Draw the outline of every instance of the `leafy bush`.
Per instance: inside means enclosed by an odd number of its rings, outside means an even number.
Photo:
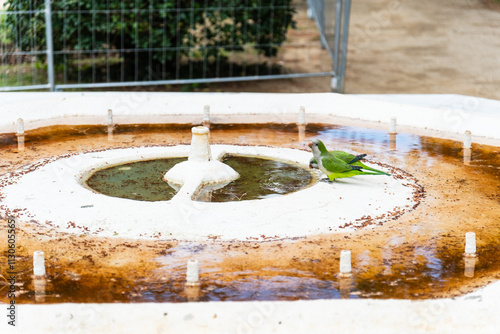
[[[243,51],[250,44],[261,56],[275,56],[279,47],[285,41],[287,30],[295,25],[292,19],[294,11],[290,0],[219,0],[215,1],[197,0],[160,0],[138,1],[112,0],[106,1],[84,0],[52,0],[52,19],[53,39],[56,63],[78,62],[79,72],[82,58],[104,56],[121,58],[121,65],[111,64],[130,74],[138,71],[144,75],[148,70],[159,67],[172,69],[182,60],[209,62],[215,59],[226,59],[230,53]],[[15,40],[19,49],[26,51],[45,48],[45,18],[43,12],[24,16],[20,21],[18,15],[8,15],[6,21],[11,40]],[[23,11],[44,8],[44,0],[6,0],[9,11]]]

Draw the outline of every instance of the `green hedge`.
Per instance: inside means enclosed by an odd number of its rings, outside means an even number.
[[[181,58],[193,61],[202,61],[206,63],[214,59],[225,59],[229,53],[243,51],[243,46],[251,46],[260,54],[268,57],[276,55],[279,46],[285,41],[287,30],[294,27],[292,0],[159,0],[141,1],[111,0],[107,1],[91,0],[52,0],[52,19],[56,65],[60,63],[75,62],[75,56],[69,56],[68,50],[81,51],[80,57],[93,54],[89,51],[98,50],[93,55],[114,53],[113,57],[119,57],[127,69],[139,68],[142,72],[146,66],[154,67],[159,65],[170,68]],[[8,15],[6,24],[12,41],[17,41],[17,47],[26,51],[45,48],[45,18],[43,12],[35,15]],[[8,11],[20,11],[44,8],[44,0],[7,0]]]

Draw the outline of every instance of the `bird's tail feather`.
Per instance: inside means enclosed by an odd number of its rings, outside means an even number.
[[[368,166],[364,168],[363,169],[375,172],[376,173],[379,175],[385,175],[390,176],[391,174],[378,170],[374,168],[368,167]]]
[[[367,154],[363,154],[355,156],[355,158],[350,161],[349,164],[353,164],[353,163],[357,162],[365,157],[366,157]]]

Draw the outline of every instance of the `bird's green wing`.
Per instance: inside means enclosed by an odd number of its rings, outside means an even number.
[[[360,167],[365,170],[368,171],[374,172],[380,175],[385,175],[390,176],[390,174],[374,168],[368,166],[361,162],[356,160],[355,159],[364,157],[365,155],[364,154],[356,156],[353,155],[343,151],[332,151],[328,153],[332,154],[334,158],[337,158],[353,166],[357,166]],[[310,159],[309,164],[311,168],[317,168],[317,162],[315,158],[314,157]],[[370,172],[368,175],[372,175]],[[356,161],[352,162],[354,160]]]
[[[365,170],[374,172],[385,175],[391,175],[389,174],[384,172],[368,166],[364,164],[360,161],[359,160],[363,159],[366,155],[367,154],[355,155],[342,151],[331,151],[330,153],[335,157],[340,159],[345,162],[351,165],[360,167]]]
[[[348,162],[349,164],[353,164],[360,161],[362,159],[366,157],[366,154],[360,154],[362,155],[358,155],[353,158],[353,159]]]
[[[353,167],[345,162],[330,155],[331,156],[326,156],[322,157],[321,162],[321,163],[326,170],[332,173],[341,173],[345,172],[350,171],[354,168]]]
[[[331,151],[328,153],[330,153],[335,157],[349,164],[350,164],[352,160],[356,158],[357,157],[349,153],[342,151]]]

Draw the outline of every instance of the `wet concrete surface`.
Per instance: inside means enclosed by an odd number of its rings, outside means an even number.
[[[57,233],[39,222],[20,222],[16,231],[16,268],[18,287],[16,302],[23,303],[102,302],[180,302],[191,300],[285,300],[335,298],[402,298],[416,299],[450,297],[461,295],[500,278],[500,222],[500,148],[482,145],[473,145],[470,161],[464,157],[461,143],[407,134],[397,134],[395,148],[388,134],[379,130],[320,124],[309,124],[304,138],[299,136],[296,125],[214,125],[211,129],[211,143],[263,145],[304,149],[312,138],[321,138],[329,148],[367,154],[370,160],[386,163],[402,169],[415,176],[425,188],[425,197],[416,209],[382,226],[360,229],[353,233],[314,236],[300,239],[268,242],[215,242],[200,243],[135,240]],[[0,174],[15,171],[40,159],[87,150],[148,145],[172,145],[190,142],[190,126],[128,126],[116,129],[110,142],[105,127],[53,127],[27,133],[24,151],[18,151],[14,135],[0,135]],[[7,238],[6,217],[2,217],[0,231],[0,272],[0,300],[7,303]],[[186,263],[191,258],[199,259],[201,286],[199,290],[186,290],[184,286]],[[47,279],[42,286],[32,278],[32,255],[34,250],[42,250],[46,253]],[[340,252],[344,248],[352,251],[353,277],[347,280],[338,278]],[[465,235],[469,230],[477,234],[478,257],[467,263],[463,256]]]

